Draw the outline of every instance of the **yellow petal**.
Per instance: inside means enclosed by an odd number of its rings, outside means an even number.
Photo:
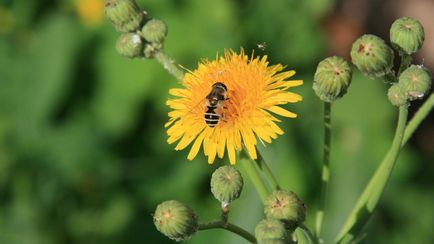
[[[196,156],[199,150],[206,133],[203,130],[202,133],[198,136],[193,145],[187,157],[189,160],[193,160]]]
[[[296,114],[289,111],[278,106],[274,106],[270,108],[266,108],[270,111],[274,113],[285,117],[292,118],[296,118],[297,116]]]
[[[236,130],[235,133],[234,137],[235,145],[237,150],[241,150],[242,148],[241,142],[242,138],[241,137],[240,130]]]
[[[182,150],[191,143],[198,134],[203,130],[203,126],[197,126],[192,128],[186,132],[181,140],[175,148],[175,150]]]
[[[165,103],[171,108],[177,110],[186,110],[187,108],[186,103],[182,101],[179,101],[182,99],[175,99],[173,100],[169,100]]]
[[[286,92],[278,94],[277,95],[269,99],[274,100],[279,104],[283,104],[289,102],[293,103],[298,102],[302,100],[302,96],[299,95],[294,93],[289,92]]]
[[[228,138],[227,147],[228,153],[230,164],[234,165],[236,162],[236,156],[235,151],[233,138],[229,137]]]
[[[174,96],[181,97],[186,97],[190,95],[190,92],[186,89],[174,88],[169,90],[169,94]]]
[[[271,143],[271,136],[269,135],[267,130],[263,127],[256,127],[253,129],[256,135],[261,139],[267,142],[267,143]]]
[[[214,142],[210,142],[208,148],[208,164],[212,164],[214,161],[216,156],[217,150],[216,152],[217,146],[218,145]]]
[[[217,142],[217,150],[218,156],[219,158],[223,158],[224,157],[225,149],[226,140],[226,136],[223,136],[221,133]]]
[[[182,121],[177,121],[174,125],[167,130],[167,134],[172,137],[177,137],[177,138],[181,136],[185,133],[186,129],[187,129],[185,125],[180,122]]]
[[[172,136],[168,138],[167,141],[168,144],[171,144],[177,141],[178,139],[179,141],[180,136],[178,137],[172,137]]]
[[[270,125],[272,129],[276,134],[283,135],[284,133],[279,126],[278,126],[273,122],[271,122]]]
[[[169,127],[172,123],[176,121],[176,119],[170,118],[172,119],[168,119],[170,120],[164,124],[165,129],[166,128]]]
[[[182,110],[172,110],[174,111],[170,111],[168,114],[169,117],[174,118],[178,118],[183,116],[187,113],[180,111]]]
[[[290,71],[282,72],[275,75],[273,77],[274,80],[282,80],[287,79],[293,76],[296,72],[293,70]]]
[[[288,88],[295,87],[299,86],[303,84],[303,80],[289,80],[291,81],[286,81],[285,84],[285,88]]]
[[[254,135],[250,128],[244,128],[241,130],[242,138],[243,136],[243,141],[248,153],[252,159],[256,159],[257,157],[255,148],[256,142],[255,136]]]

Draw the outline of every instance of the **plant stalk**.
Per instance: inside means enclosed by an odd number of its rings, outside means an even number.
[[[220,220],[214,220],[216,221],[212,221],[205,223],[203,223],[199,224],[199,230],[218,229],[216,228],[224,229],[236,234],[245,239],[251,243],[255,243],[257,242],[255,237],[250,233],[242,228],[236,225],[229,222],[224,222]]]
[[[184,75],[184,71],[176,64],[174,60],[167,55],[163,50],[160,50],[155,52],[154,57],[158,62],[162,64],[164,68],[168,71],[168,73],[172,75],[177,79],[180,81],[182,80]]]
[[[406,54],[404,53],[400,53],[401,58],[401,62],[398,72],[397,78],[399,78],[399,76],[411,63],[412,59],[411,55]]]
[[[280,190],[281,188],[276,178],[266,162],[265,161],[258,149],[259,148],[256,148],[257,154],[257,158],[255,161],[256,164],[258,168],[268,183],[272,190]]]
[[[258,171],[255,165],[256,163],[254,160],[250,159],[250,158],[244,150],[240,153],[240,162],[243,166],[245,170],[256,189],[260,197],[262,202],[265,203],[265,201],[269,193],[263,181],[260,176]]]
[[[317,239],[319,239],[321,232],[324,215],[326,204],[328,188],[330,176],[330,158],[331,136],[331,103],[327,102],[324,102],[324,136],[323,157],[323,161],[321,183],[321,193],[320,197],[319,208],[316,215],[316,235]]]

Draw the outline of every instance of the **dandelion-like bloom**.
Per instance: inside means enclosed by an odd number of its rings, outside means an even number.
[[[225,51],[225,55],[212,61],[205,60],[201,62],[196,70],[187,72],[182,81],[183,88],[170,89],[169,93],[177,98],[167,100],[167,105],[173,110],[169,112],[170,120],[166,123],[169,145],[179,140],[175,150],[182,150],[194,142],[188,155],[189,160],[194,159],[203,144],[204,153],[208,158],[208,163],[213,163],[216,156],[223,158],[227,148],[230,164],[236,164],[236,151],[240,151],[244,145],[247,152],[252,159],[257,159],[256,147],[257,139],[269,143],[284,133],[276,123],[281,121],[274,114],[290,118],[296,118],[296,114],[285,109],[279,105],[298,102],[303,99],[300,95],[286,91],[290,88],[301,85],[303,80],[288,80],[296,71],[281,71],[285,68],[280,64],[269,66],[266,56],[253,58],[253,54],[250,58],[242,51],[238,54],[232,51]],[[227,88],[227,100],[223,101],[222,116],[215,127],[211,127],[206,124],[204,117],[206,109],[206,96],[210,93],[212,85],[218,82],[223,83]]]
[[[100,23],[103,17],[104,9],[104,1],[102,0],[74,0],[75,4],[76,10],[82,22],[87,25],[92,26],[96,25]]]

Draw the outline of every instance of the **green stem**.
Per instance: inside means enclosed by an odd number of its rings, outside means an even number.
[[[265,201],[268,195],[268,191],[257,170],[255,165],[255,161],[251,160],[246,154],[243,150],[240,154],[240,163],[242,164],[250,179],[254,185],[263,203],[265,203]]]
[[[265,161],[258,149],[256,147],[257,154],[257,158],[255,161],[258,168],[260,170],[270,186],[273,190],[280,190],[281,188],[274,175],[268,165]]]
[[[403,147],[423,120],[429,114],[432,109],[434,105],[434,93],[432,93],[429,97],[414,115],[406,127],[403,140],[401,146],[402,147]]]
[[[322,173],[321,184],[321,193],[320,197],[319,208],[316,215],[316,237],[319,239],[322,227],[323,220],[326,204],[327,194],[330,176],[330,157],[331,135],[331,103],[324,102],[324,136],[323,159]]]
[[[199,230],[217,229],[218,228],[227,230],[238,235],[242,237],[251,243],[256,243],[256,239],[252,234],[240,227],[231,223],[227,222],[226,223],[220,220],[214,220],[216,221],[212,221],[205,223],[203,223],[199,224]]]
[[[167,55],[163,50],[160,50],[155,52],[154,57],[159,63],[161,63],[166,70],[177,79],[181,81],[182,80],[184,75],[184,71],[176,64],[174,60]]]
[[[397,126],[391,147],[362,193],[357,202],[354,208],[346,220],[344,225],[336,239],[336,242],[343,243],[350,243],[358,234],[372,215],[385,188],[397,159],[402,144],[405,127],[407,119],[408,111],[407,105],[404,105],[399,108],[399,116]]]
[[[406,54],[404,53],[400,53],[401,58],[401,62],[398,72],[397,77],[399,77],[399,76],[411,63],[412,59],[411,55]]]
[[[308,242],[308,244],[313,244],[318,243],[314,240],[316,240],[314,236],[311,232],[308,227],[303,224],[300,224],[299,227],[302,231],[304,235]]]
[[[229,204],[223,204],[222,202],[221,213],[221,220],[223,223],[227,223],[228,222],[229,208]]]

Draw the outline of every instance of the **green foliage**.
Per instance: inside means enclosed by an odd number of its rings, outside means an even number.
[[[122,58],[116,53],[115,44],[118,35],[106,19],[97,26],[90,27],[83,24],[75,13],[73,1],[37,1],[1,1],[0,7],[13,15],[14,21],[8,33],[0,32],[0,243],[172,243],[154,228],[151,215],[158,203],[170,199],[178,199],[196,210],[200,219],[217,218],[219,213],[219,205],[210,194],[209,181],[212,172],[218,165],[227,165],[227,159],[208,167],[203,156],[187,163],[186,152],[175,152],[172,145],[167,145],[163,124],[167,119],[165,102],[169,88],[177,86],[176,81],[157,62]],[[313,72],[324,51],[324,37],[321,33],[319,19],[332,5],[333,1],[297,1],[277,0],[272,3],[258,0],[252,1],[137,1],[141,8],[168,24],[168,35],[165,42],[167,52],[187,68],[194,69],[199,58],[213,58],[227,48],[245,47],[246,51],[269,55],[272,63],[281,62],[298,71],[296,78],[305,80],[306,85],[296,90],[305,100],[290,109],[299,114],[299,118],[285,123],[285,135],[261,150],[283,187],[297,192],[308,206],[307,225],[312,226],[316,200],[319,190],[322,118],[320,101],[311,89]],[[385,88],[381,82],[366,79],[356,73],[347,95],[334,105],[332,166],[333,178],[324,232],[327,241],[334,237],[360,191],[389,145],[392,134],[393,108],[388,104]],[[413,148],[406,148],[400,158],[390,189],[375,216],[377,226],[371,226],[365,243],[429,243],[434,237],[428,226],[434,226],[434,219],[428,214],[416,217],[418,210],[432,214],[432,177],[427,177],[425,159]],[[260,204],[250,182],[246,181],[243,196],[231,206],[233,222],[251,231],[262,218]],[[188,243],[241,243],[240,237],[221,231],[198,232]],[[262,52],[255,45],[267,42],[267,48]],[[410,199],[418,199],[416,208]]]

